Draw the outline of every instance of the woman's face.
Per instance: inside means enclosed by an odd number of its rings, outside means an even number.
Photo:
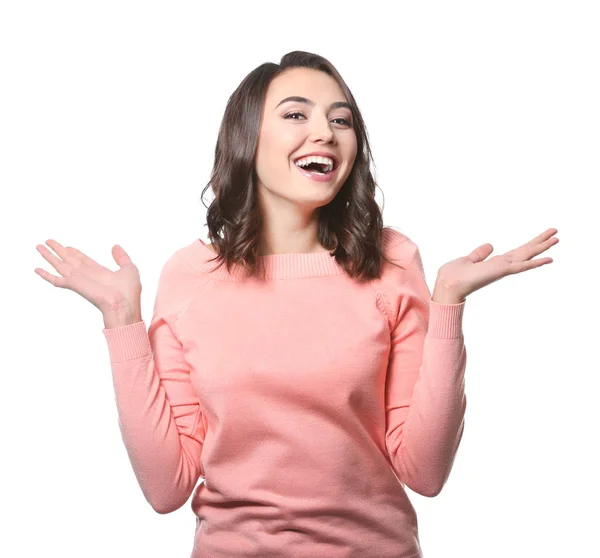
[[[356,156],[357,146],[350,108],[342,106],[331,108],[332,103],[347,101],[342,90],[334,79],[323,72],[307,68],[291,68],[273,79],[268,88],[263,109],[256,161],[259,196],[262,203],[280,202],[290,202],[304,213],[311,215],[316,208],[326,205],[334,199],[350,173]],[[295,163],[297,157],[317,151],[330,153],[337,158],[338,169],[327,182],[321,182],[305,177]],[[310,100],[306,103],[297,100],[281,102],[289,96],[302,97]]]

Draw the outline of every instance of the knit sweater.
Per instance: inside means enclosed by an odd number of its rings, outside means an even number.
[[[427,285],[419,249],[409,237],[389,227],[383,227],[383,252],[406,269],[384,262],[382,277],[363,284],[351,278],[329,252],[262,255],[267,280],[247,278],[242,266],[216,268],[216,254],[201,238],[178,250],[166,262],[160,274],[152,319],[147,332],[144,321],[102,330],[107,341],[121,435],[142,493],[157,513],[166,514],[181,508],[190,498],[196,522],[191,558],[422,558],[416,514],[404,487],[429,498],[437,495],[448,479],[464,429],[466,351],[462,330],[464,303],[436,304]]]

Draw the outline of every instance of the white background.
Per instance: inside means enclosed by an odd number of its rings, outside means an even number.
[[[49,238],[73,246],[116,271],[110,248],[117,243],[125,248],[141,271],[143,319],[149,325],[159,272],[173,252],[200,237],[206,240],[205,210],[199,196],[209,177],[218,129],[228,97],[251,69],[295,49],[323,54],[339,69],[355,96],[369,129],[386,223],[400,229],[419,245],[431,289],[439,266],[489,241],[496,255],[518,247],[549,228],[557,227],[560,244],[538,257],[553,257],[555,262],[496,282],[467,297],[463,329],[468,352],[466,428],[449,481],[437,498],[408,493],[417,511],[424,558],[598,557],[598,373],[598,205],[591,202],[600,185],[600,18],[596,1],[345,2],[33,2],[13,0],[0,7],[0,170],[3,249],[1,464],[3,522],[0,555],[8,557],[188,557],[192,551],[195,520],[189,502],[173,514],[158,515],[143,498],[121,441],[102,317],[98,309],[72,291],[51,286],[33,271],[37,266],[57,274],[35,249]]]

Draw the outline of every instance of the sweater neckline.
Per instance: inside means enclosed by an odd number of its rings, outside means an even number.
[[[266,279],[291,279],[341,275],[346,271],[338,264],[334,256],[328,251],[314,253],[284,253],[259,256],[264,265]],[[217,259],[210,261],[218,255],[199,237],[190,247],[190,262],[194,268],[204,273],[209,272],[210,276],[222,280],[241,280],[247,278],[247,271],[239,264],[235,264],[229,273],[225,263],[218,267]]]

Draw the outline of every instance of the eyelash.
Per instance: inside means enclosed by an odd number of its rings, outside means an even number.
[[[290,113],[284,116],[284,119],[290,119],[291,116],[296,115],[300,115],[304,116],[304,114],[298,111]],[[340,118],[342,117],[334,119],[335,120],[343,120],[346,124],[346,125],[350,126],[352,125],[351,122],[344,118]]]

